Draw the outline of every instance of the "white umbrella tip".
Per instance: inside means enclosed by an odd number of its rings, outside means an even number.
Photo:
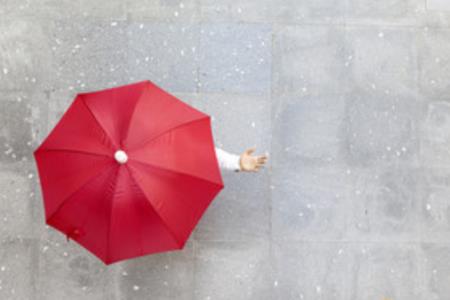
[[[115,160],[120,164],[123,164],[127,162],[128,158],[127,154],[122,150],[117,150],[114,155]]]

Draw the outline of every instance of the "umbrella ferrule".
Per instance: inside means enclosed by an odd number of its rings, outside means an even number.
[[[122,150],[117,150],[114,155],[114,157],[119,164],[123,164],[127,162],[128,158],[127,154]]]

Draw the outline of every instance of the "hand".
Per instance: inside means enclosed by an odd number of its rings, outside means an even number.
[[[265,163],[267,160],[268,156],[266,155],[255,156],[251,154],[255,151],[255,147],[253,147],[246,150],[241,154],[239,163],[240,163],[241,172],[242,171],[253,172],[257,172]]]

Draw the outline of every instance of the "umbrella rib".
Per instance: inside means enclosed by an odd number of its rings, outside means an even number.
[[[140,227],[139,225],[140,232],[139,237],[140,245],[139,243],[140,249],[140,255],[144,255],[143,238],[143,232],[142,227],[143,229],[143,221],[140,215],[139,218],[138,216]],[[138,188],[141,192],[144,197],[146,197],[145,193],[143,191],[137,183],[135,179],[133,178],[131,170],[128,166],[127,169],[127,170],[130,176],[130,178]],[[133,203],[135,206],[137,202],[139,198],[137,196],[136,199],[137,201],[133,201]],[[176,243],[177,241],[175,237],[175,236],[173,236],[175,241]],[[170,234],[173,235],[173,233],[169,231]],[[162,221],[161,217],[158,215],[160,217],[161,221]],[[148,201],[144,201],[147,202],[148,204]]]
[[[221,185],[216,182],[212,181],[198,176],[193,174],[183,172],[168,168],[152,164],[138,160],[137,161],[134,157],[133,160],[133,161],[148,166],[170,172],[183,175],[188,176],[195,179],[203,181],[220,186]]]
[[[114,187],[115,187],[112,192],[112,197],[110,205],[108,221],[107,232],[106,254],[106,257],[105,259],[108,263],[110,260],[110,241],[111,227],[112,213],[113,211],[115,190],[117,186],[118,175],[120,170],[118,167],[117,169],[114,181]]]
[[[130,116],[129,122],[128,122],[124,140],[127,141],[129,133],[130,127],[130,125],[136,110],[136,108],[139,102],[143,96],[145,92],[147,85],[144,85],[143,89],[142,89],[141,93],[136,101]]]
[[[177,129],[184,126],[191,124],[191,123],[199,121],[210,118],[211,117],[207,115],[184,123],[178,125],[170,128],[153,137],[152,137],[148,140],[141,143],[141,144],[129,149],[129,151],[131,151],[137,148],[146,146],[149,143],[157,138],[158,138],[166,134],[167,134],[173,130]]]
[[[73,149],[57,148],[45,148],[43,149],[38,150],[41,151],[58,151],[69,152],[80,153],[90,155],[106,157],[110,157],[109,155],[98,153],[91,152],[80,150]]]
[[[180,247],[182,246],[182,245],[173,231],[168,227],[163,218],[157,210],[153,208],[153,207],[148,200],[148,196],[140,185],[138,181],[134,178],[133,174],[130,169],[129,171],[130,175],[131,178],[142,193],[147,199],[147,203],[151,206],[151,209],[153,209],[155,213],[159,218],[161,222],[161,223],[166,229],[174,240],[176,244]]]
[[[110,169],[114,167],[114,165],[113,165],[108,168],[103,169],[99,171],[88,179],[85,183],[82,184],[79,188],[74,191],[61,202],[51,215],[47,216],[46,220],[47,222],[59,212],[63,206],[69,202],[72,197],[87,185],[91,182],[93,178],[97,177],[98,175],[110,170]]]
[[[107,136],[111,143],[112,144],[117,148],[119,148],[118,147],[115,142],[108,133],[98,120],[95,115],[90,108],[86,103],[84,98],[83,95],[80,99],[83,104],[89,112],[95,121],[104,133],[106,137]]]

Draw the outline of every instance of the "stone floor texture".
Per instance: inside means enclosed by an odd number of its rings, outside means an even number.
[[[335,300],[450,300],[450,0],[190,0],[0,0],[0,299],[203,300],[288,300],[292,299]],[[53,128],[78,92],[90,91],[150,79],[188,103],[212,115],[215,143],[234,154],[256,145],[256,154],[269,152],[269,163],[258,173],[223,172],[225,187],[206,212],[183,250],[140,257],[108,266],[52,228],[45,226],[41,191],[32,152]]]

